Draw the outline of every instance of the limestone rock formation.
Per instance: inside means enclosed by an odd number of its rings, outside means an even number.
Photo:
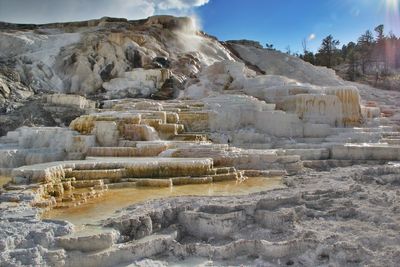
[[[103,83],[103,88],[107,91],[107,95],[111,98],[140,97],[149,97],[153,94],[160,90],[166,81],[171,78],[170,70],[166,69],[154,69],[146,70],[141,68],[137,68],[129,72],[125,72],[121,78],[116,78],[112,79],[108,82]]]
[[[167,57],[168,63],[160,66],[169,69],[182,79],[195,74],[202,65],[207,65],[223,59],[232,59],[229,52],[217,41],[198,32],[191,19],[166,16],[159,16],[140,21],[119,20],[106,18],[78,23],[50,24],[46,25],[19,25],[1,24],[0,60],[7,63],[18,72],[23,83],[38,91],[55,91],[67,93],[74,93],[83,95],[97,93],[103,88],[107,91],[111,89],[119,91],[123,89],[139,88],[141,83],[131,84],[117,80],[109,82],[113,79],[136,79],[137,75],[144,77],[142,72],[135,72],[135,68],[154,68],[153,63],[163,57]],[[164,73],[162,79],[157,81],[156,87],[148,85],[154,90],[160,89],[163,81],[168,78]],[[132,75],[125,73],[133,71]]]
[[[276,51],[268,50],[258,46],[251,45],[241,42],[231,42],[227,41],[227,46],[234,51],[235,55],[249,64],[255,66],[266,74],[269,75],[279,75],[288,77],[288,78],[296,80],[302,83],[314,84],[320,86],[330,86],[345,85],[344,81],[335,75],[335,71],[324,67],[316,67],[298,58]]]
[[[78,22],[38,25],[0,24],[0,175],[8,176],[0,191],[0,266],[66,266],[175,265],[190,266],[195,264],[281,266],[395,266],[400,260],[399,224],[400,122],[400,93],[388,92],[341,80],[332,70],[313,66],[289,55],[264,49],[257,42],[244,40],[223,42],[198,30],[190,18],[157,16],[138,21],[110,18]],[[159,190],[172,192],[177,188],[224,185],[231,183],[243,188],[250,179],[280,180],[280,186],[272,190],[257,188],[258,193],[235,196],[184,196],[143,202],[141,192],[149,192],[157,198]],[[63,221],[42,219],[43,213],[50,210],[68,211],[81,207],[84,211],[94,207],[101,219],[90,220],[80,214],[83,227]],[[124,189],[142,202],[120,210],[110,218],[96,206],[118,195]]]
[[[21,105],[20,102],[28,98],[33,95],[32,89],[24,85],[21,81],[18,72],[12,70],[4,66],[0,66],[0,113],[7,113]]]

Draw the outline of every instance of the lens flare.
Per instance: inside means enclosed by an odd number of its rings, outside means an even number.
[[[400,30],[400,11],[399,0],[384,0],[384,1],[386,8],[386,25],[390,28],[396,32],[399,32]]]
[[[396,16],[397,20],[399,17],[399,0],[384,0],[385,2],[387,15],[392,16]]]
[[[399,4],[399,0],[386,0],[386,5],[389,10],[393,10],[398,12]]]

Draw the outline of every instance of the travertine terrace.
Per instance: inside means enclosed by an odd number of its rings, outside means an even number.
[[[197,30],[189,18],[159,16],[140,21],[106,18],[91,21],[61,24],[33,25],[1,24],[0,57],[8,64],[0,72],[0,102],[6,111],[0,120],[6,131],[0,139],[0,174],[11,178],[0,193],[0,266],[13,266],[161,266],[172,264],[183,266],[198,264],[268,266],[395,266],[400,260],[399,222],[400,126],[399,93],[388,92],[341,80],[330,70],[313,66],[289,55],[263,49],[259,44],[247,40],[222,42]],[[98,223],[99,231],[75,231],[71,222],[41,219],[43,212],[52,209],[69,209],[117,188],[173,187],[281,176],[285,187],[242,196],[180,197],[153,200],[133,205]],[[25,109],[33,111],[31,117],[47,115],[41,126],[27,126],[17,121]]]

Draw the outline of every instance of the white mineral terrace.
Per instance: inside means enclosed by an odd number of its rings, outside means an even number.
[[[99,171],[90,178],[95,179],[97,173],[102,179],[108,176],[102,177],[100,172],[108,170],[118,170],[125,169],[132,173],[132,177],[138,177],[155,172],[161,177],[177,176],[185,174],[192,175],[196,175],[203,174],[212,169],[212,159],[190,158],[164,158],[160,157],[148,158],[121,158],[123,157],[115,158],[103,157],[99,158],[93,157],[89,157],[84,160],[79,160],[56,162],[45,163],[20,167],[13,170],[12,175],[15,179],[26,179],[30,182],[50,182],[54,179],[61,178],[65,178],[65,172],[77,171],[72,175],[77,175],[81,171]]]
[[[55,127],[23,127],[9,133],[0,139],[1,143],[0,167],[2,172],[11,175],[13,183],[8,189],[35,188],[42,200],[36,199],[34,205],[42,207],[68,207],[84,202],[88,199],[100,196],[109,189],[115,188],[148,186],[167,187],[190,184],[203,184],[233,180],[242,180],[249,176],[297,174],[302,171],[304,166],[318,169],[330,166],[344,166],[371,161],[383,162],[400,160],[399,135],[394,126],[386,126],[342,128],[337,126],[354,124],[360,126],[362,120],[376,120],[374,116],[361,118],[358,91],[353,87],[329,87],[318,89],[305,86],[285,86],[280,94],[275,87],[276,98],[272,104],[248,96],[224,94],[197,100],[152,101],[140,99],[109,100],[105,102],[102,110],[95,110],[93,104],[79,97],[79,106],[88,105],[94,110],[88,115],[80,116],[71,122],[70,129]],[[54,95],[46,98],[46,102],[58,105],[75,105],[73,96]],[[332,113],[341,113],[340,117],[331,117]],[[277,82],[269,75],[264,82],[269,80]]]
[[[245,40],[221,42],[199,30],[189,17],[155,16],[137,21],[106,17],[98,20],[40,25],[0,23],[0,134],[0,218],[0,266],[54,266],[58,267],[163,266],[400,266],[400,94],[397,90],[387,91],[343,80],[332,69],[314,66],[297,57],[263,48],[257,42]],[[208,1],[136,1],[162,8],[160,3],[198,5]],[[43,127],[34,125],[57,125],[57,127]]]

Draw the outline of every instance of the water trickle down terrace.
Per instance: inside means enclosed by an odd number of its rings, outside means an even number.
[[[114,210],[134,202],[153,198],[157,196],[168,196],[192,194],[209,195],[210,188],[219,188],[213,183],[221,183],[224,189],[217,190],[215,194],[229,194],[262,191],[270,187],[265,178],[251,182],[244,181],[250,177],[275,177],[298,171],[302,167],[300,157],[295,155],[282,155],[276,150],[248,150],[231,147],[227,144],[214,144],[209,139],[209,112],[202,102],[186,101],[167,101],[162,103],[132,99],[106,102],[104,111],[78,117],[71,124],[70,137],[66,142],[68,146],[63,161],[55,161],[24,166],[12,170],[13,183],[8,190],[21,190],[27,183],[30,190],[34,190],[41,197],[35,199],[33,204],[39,207],[61,209],[75,207],[87,202],[99,204],[102,200],[114,204],[112,198],[118,194],[107,193],[108,190],[121,190],[114,193],[128,192],[133,195],[139,192],[146,197],[132,197],[115,206]],[[242,186],[247,189],[243,191],[238,189]],[[92,202],[98,196],[100,201]],[[145,193],[143,187],[149,188]],[[182,189],[174,188],[182,185]]]

